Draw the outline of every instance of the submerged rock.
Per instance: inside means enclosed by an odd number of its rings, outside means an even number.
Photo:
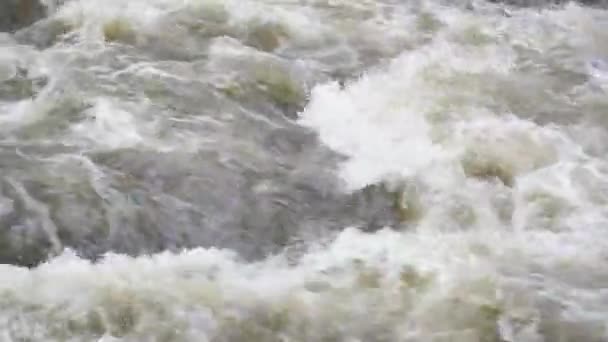
[[[136,40],[136,35],[135,31],[127,19],[121,18],[115,18],[104,24],[103,29],[104,38],[107,42],[111,42],[134,43]]]
[[[45,6],[39,0],[3,0],[0,6],[0,31],[5,31],[12,32],[28,26],[45,16],[46,12]]]

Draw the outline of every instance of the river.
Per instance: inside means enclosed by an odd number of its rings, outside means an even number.
[[[47,2],[47,16],[10,33],[0,34],[0,341],[420,342],[608,342],[608,11],[575,3],[552,5],[540,0],[524,6],[478,0],[73,0]]]

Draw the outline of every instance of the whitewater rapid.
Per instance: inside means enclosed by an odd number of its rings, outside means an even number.
[[[303,0],[74,0],[48,3],[49,16],[15,33],[0,36],[0,262],[0,341],[132,341],[557,342],[608,342],[608,11],[571,3],[556,6],[516,7],[483,1]]]

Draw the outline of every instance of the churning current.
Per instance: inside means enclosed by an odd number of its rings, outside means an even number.
[[[608,342],[608,12],[599,6],[571,2],[555,4],[541,1],[337,0],[79,0],[37,2],[4,0],[0,14],[0,76],[0,341],[272,342]]]

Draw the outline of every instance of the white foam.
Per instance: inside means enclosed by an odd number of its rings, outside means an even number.
[[[507,109],[517,104],[509,102],[507,90],[493,92],[494,84],[510,78],[524,85],[530,79],[547,88],[552,85],[534,80],[542,75],[518,74],[520,46],[544,52],[560,44],[573,45],[586,44],[575,37],[589,26],[566,30],[559,21],[565,17],[572,20],[576,13],[589,14],[578,6],[571,6],[542,18],[523,11],[516,13],[516,20],[468,18],[450,10],[440,16],[450,27],[425,48],[405,52],[385,68],[372,71],[342,89],[336,84],[321,85],[313,90],[309,106],[301,113],[300,123],[317,131],[322,142],[346,156],[341,175],[353,190],[379,182],[395,183],[395,177],[405,183],[404,200],[416,203],[417,217],[406,217],[414,222],[416,234],[405,234],[393,238],[407,240],[400,250],[420,251],[419,257],[407,256],[420,268],[429,267],[429,259],[442,260],[431,266],[439,267],[443,286],[450,288],[461,281],[465,267],[442,268],[457,260],[478,261],[470,270],[475,275],[484,274],[499,283],[515,283],[541,287],[550,294],[552,300],[565,304],[562,296],[573,298],[563,285],[572,282],[584,287],[606,277],[608,269],[597,265],[601,253],[593,241],[606,234],[602,228],[608,217],[601,204],[601,189],[608,179],[602,175],[592,178],[595,186],[582,185],[586,170],[595,170],[606,162],[586,153],[586,144],[580,144],[568,126],[557,119],[551,125],[543,125],[530,120],[527,112],[513,113]],[[530,325],[515,331],[512,318],[500,317],[500,329],[505,340],[538,341],[558,333],[540,332],[538,309],[520,308],[511,311],[515,316],[524,311]],[[482,245],[491,246],[481,261],[475,254],[459,253],[460,248],[476,248],[473,236],[478,236]],[[578,73],[587,54],[583,49],[579,55],[568,56],[566,68]],[[443,298],[423,304],[420,312],[433,312],[433,305],[444,307],[446,293],[437,288],[433,295]],[[494,288],[499,299],[513,298],[514,288]],[[467,27],[480,25],[489,38],[474,37]],[[585,310],[564,309],[580,324]],[[573,270],[578,267],[591,267],[595,276]],[[591,335],[606,337],[601,323]],[[587,306],[578,298],[568,302],[574,307]],[[423,242],[410,240],[429,236],[428,245],[421,249]],[[458,335],[465,340],[479,340],[479,335]],[[511,261],[504,265],[489,255],[503,257]],[[598,300],[603,295],[590,289],[591,296]],[[604,136],[596,132],[592,138],[600,139]],[[585,316],[593,322],[599,315]],[[536,285],[535,275],[544,280]],[[580,247],[590,254],[578,254]],[[445,259],[439,258],[436,253],[445,253]],[[373,245],[374,238],[368,237],[369,246]],[[528,273],[533,269],[540,271],[536,275]],[[562,106],[568,106],[567,99],[563,99]]]
[[[428,2],[422,7],[440,21],[436,35],[416,31],[418,15],[408,10],[393,12],[380,1],[287,2],[263,1],[106,1],[102,7],[97,1],[74,0],[66,3],[55,15],[78,23],[84,40],[99,41],[102,24],[115,17],[128,18],[135,31],[154,36],[161,18],[177,11],[223,5],[228,13],[229,32],[240,34],[261,21],[285,25],[294,45],[314,47],[346,34],[352,22],[336,19],[340,14],[322,15],[326,10],[373,17],[357,32],[362,38],[336,39],[347,47],[370,46],[390,57],[406,43],[413,44],[390,62],[343,86],[333,82],[315,87],[299,123],[318,132],[321,142],[347,157],[340,172],[352,191],[380,182],[397,183],[406,203],[414,203],[419,215],[410,215],[407,227],[392,227],[370,234],[346,227],[332,243],[315,245],[296,263],[281,254],[256,262],[243,262],[231,250],[199,249],[137,257],[110,255],[94,264],[68,251],[33,269],[0,266],[0,326],[9,340],[139,340],[211,341],[270,340],[300,341],[347,340],[423,341],[438,340],[481,341],[504,339],[512,341],[569,340],[605,340],[608,270],[606,266],[608,182],[608,169],[601,147],[607,143],[606,128],[597,126],[587,142],[565,122],[542,123],[534,120],[535,113],[517,112],[521,93],[511,94],[505,84],[523,88],[523,99],[541,102],[534,95],[550,93],[556,84],[568,88],[574,80],[553,81],[549,76],[521,71],[525,66],[537,64],[533,71],[553,69],[555,60],[568,72],[582,72],[587,52],[591,39],[580,38],[596,26],[582,21],[593,17],[591,10],[575,5],[539,14],[529,9],[515,10],[507,18],[493,5],[475,3],[485,14]],[[174,142],[158,141],[154,115],[147,112],[146,103],[128,103],[101,97],[71,128],[69,140],[87,148],[107,150],[170,145]],[[41,119],[32,108],[46,104],[44,97],[3,108],[2,129]],[[211,46],[211,69],[224,55],[247,59],[251,52],[234,41],[217,40]],[[141,63],[122,72],[158,72]],[[555,96],[558,105],[571,105],[566,92]],[[1,200],[0,211],[12,204]]]
[[[453,73],[477,74],[486,71],[504,73],[505,64],[500,62],[506,57],[500,55],[501,51],[486,50],[476,54],[461,48],[444,44],[439,44],[431,47],[405,53],[393,62],[387,70],[367,75],[342,91],[337,84],[322,85],[313,90],[310,103],[302,114],[300,123],[319,131],[322,141],[332,148],[351,157],[345,168],[345,177],[354,189],[379,181],[382,177],[396,173],[406,177],[419,172],[433,164],[453,157],[459,146],[455,145],[444,147],[437,141],[436,134],[450,129],[444,120],[440,121],[433,117],[437,113],[449,116],[450,108],[438,108],[443,100],[452,96],[451,91],[460,92],[458,88],[443,89],[431,78]],[[453,115],[465,117],[479,114],[480,108],[465,108]]]
[[[98,99],[94,106],[87,112],[87,118],[81,122],[72,127],[73,132],[78,136],[89,141],[95,145],[102,148],[111,149],[135,147],[142,143],[144,139],[139,132],[140,128],[138,123],[133,115],[127,111],[116,106],[109,100],[104,99]]]
[[[555,235],[489,232],[465,234],[406,234],[389,231],[367,234],[354,230],[345,230],[331,246],[305,256],[297,267],[289,267],[280,259],[271,259],[257,264],[243,264],[228,251],[198,249],[175,255],[166,253],[149,257],[131,258],[114,255],[97,264],[92,264],[67,253],[31,271],[5,266],[0,272],[0,276],[8,279],[0,286],[5,295],[2,322],[20,317],[24,328],[41,317],[44,323],[38,337],[54,340],[49,319],[72,319],[75,324],[89,329],[93,317],[100,316],[105,328],[123,337],[140,338],[162,335],[178,327],[185,338],[212,339],[232,333],[239,335],[259,329],[272,336],[276,334],[298,339],[311,334],[320,338],[332,333],[332,329],[348,329],[339,334],[360,337],[379,331],[395,338],[404,332],[419,338],[442,331],[454,337],[468,330],[480,339],[489,337],[494,332],[483,329],[487,319],[490,323],[499,318],[506,324],[521,317],[521,312],[528,311],[529,328],[534,330],[533,321],[539,317],[533,302],[511,297],[507,291],[512,287],[509,278],[528,277],[530,261],[538,262],[537,271],[548,277],[558,276],[559,270],[573,263],[588,265],[576,272],[592,271],[593,262],[607,246],[587,238],[575,241]],[[598,300],[607,300],[601,293],[590,296],[578,292],[576,284],[563,283],[560,287],[549,287],[558,300],[567,296],[583,307],[588,307]],[[572,318],[580,324],[593,319],[571,311]],[[136,321],[118,334],[123,319]],[[18,314],[29,305],[37,305],[29,314]],[[34,330],[18,331],[25,336],[34,336]],[[298,324],[307,324],[309,331],[297,330]],[[458,301],[458,309],[450,305],[452,300]],[[458,313],[462,316],[460,320],[450,315]],[[584,250],[577,250],[582,243],[587,246]],[[532,291],[527,296],[539,299]],[[437,313],[447,309],[448,316]],[[62,333],[76,333],[68,328]],[[286,321],[274,322],[281,316]]]

